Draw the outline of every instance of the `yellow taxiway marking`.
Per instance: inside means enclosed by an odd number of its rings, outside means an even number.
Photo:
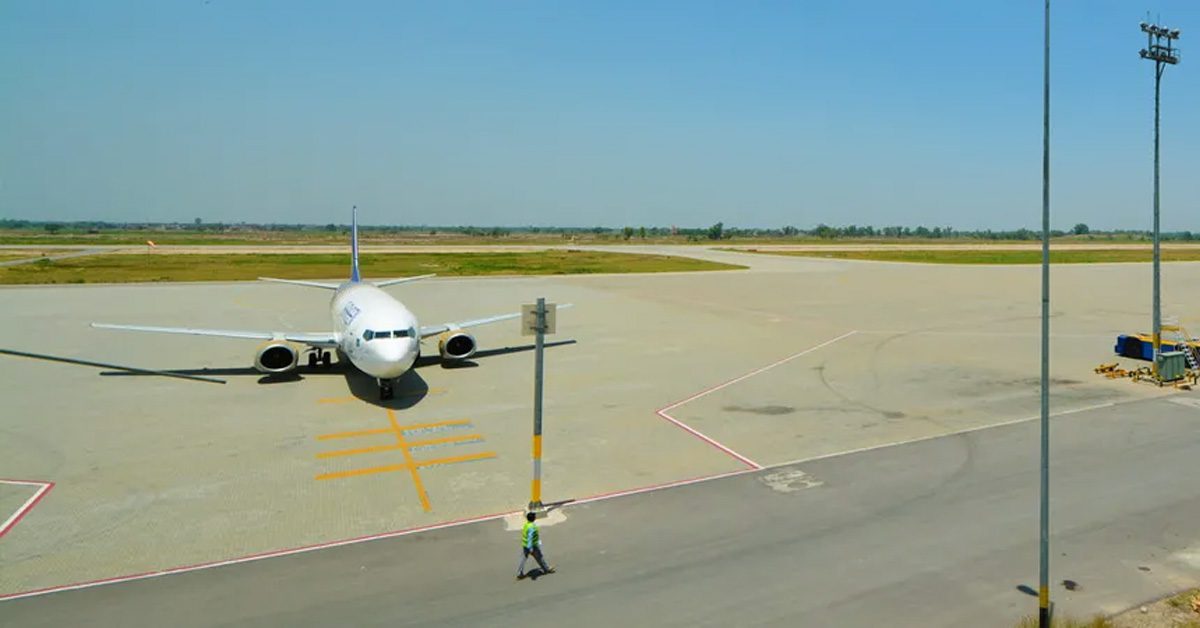
[[[481,435],[473,435],[456,436],[393,444],[332,451],[319,453],[316,457],[320,459],[379,452],[399,450],[407,447],[408,449],[443,444],[478,442],[483,440]],[[367,430],[374,434],[383,433],[395,433],[394,429],[381,429],[379,430]],[[327,437],[339,435],[327,435]]]
[[[379,452],[384,451],[392,451],[401,449],[404,446],[400,444],[392,444],[390,445],[385,445],[343,450],[339,450],[319,453],[315,456],[319,459],[322,459],[353,455]],[[386,432],[392,433],[390,429]]]
[[[328,473],[316,476],[317,480],[336,479],[388,472],[410,470],[412,465],[403,463]],[[456,463],[495,458],[496,454],[492,451],[475,454],[416,462],[415,466],[422,467]]]
[[[326,473],[315,476],[316,480],[337,479],[396,471],[409,471],[423,509],[427,512],[432,511],[431,503],[418,469],[424,467],[495,458],[495,452],[486,452],[418,461],[413,458],[412,449],[418,447],[483,442],[483,436],[476,434],[462,434],[409,441],[404,437],[406,433],[412,434],[442,428],[453,428],[470,427],[472,423],[467,419],[458,419],[400,426],[394,410],[386,409],[390,427],[325,434],[317,436],[317,440],[328,440],[377,435],[392,434],[396,440],[395,444],[378,445],[316,453],[317,459],[324,459],[388,451],[400,451],[404,457],[403,463]]]
[[[466,419],[453,420],[421,424],[415,424],[402,427],[400,431],[407,432],[440,427],[449,427],[463,425],[470,425],[470,420]],[[388,410],[389,414],[392,414],[392,410]]]
[[[409,450],[404,438],[402,429],[399,425],[393,410],[389,408],[387,411],[388,417],[397,439],[397,443],[401,448],[419,496],[423,509],[427,512],[432,510],[430,502],[420,477],[418,469]]]
[[[421,467],[464,462],[495,458],[496,454],[493,452],[484,452],[480,453],[422,461],[416,463],[417,467]]]
[[[471,435],[456,436],[430,439],[419,441],[413,441],[408,443],[409,449],[420,447],[437,445],[442,444],[451,444],[475,442],[480,442],[484,439],[481,435],[470,434]]]
[[[377,429],[361,430],[346,432],[326,434],[317,436],[317,440],[328,440],[361,436],[393,433],[392,428],[381,428]]]

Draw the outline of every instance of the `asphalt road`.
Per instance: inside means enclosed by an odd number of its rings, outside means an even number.
[[[1018,589],[1037,586],[1037,421],[1033,421],[814,461],[693,485],[566,508],[566,521],[542,529],[546,552],[560,572],[534,580],[514,581],[518,536],[496,521],[227,567],[0,603],[0,624],[18,626],[310,626],[349,625],[519,626],[558,625],[1012,626],[1023,613],[1036,611],[1036,600]],[[1052,596],[1059,610],[1078,614],[1118,610],[1200,581],[1200,485],[1193,480],[1200,454],[1200,407],[1181,404],[1178,397],[1134,402],[1054,419]],[[1072,593],[1059,584],[1067,578],[1079,586]]]

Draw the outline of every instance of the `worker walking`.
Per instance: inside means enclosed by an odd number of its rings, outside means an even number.
[[[535,521],[537,515],[533,512],[527,512],[526,521],[522,528],[522,557],[519,564],[517,578],[519,580],[525,577],[524,567],[528,558],[532,555],[542,570],[543,574],[555,573],[555,569],[547,565],[542,554],[539,529]]]

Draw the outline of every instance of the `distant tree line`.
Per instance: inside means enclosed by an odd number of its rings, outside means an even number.
[[[517,235],[537,234],[558,235],[566,239],[576,236],[628,240],[678,238],[690,241],[716,241],[743,238],[816,239],[825,240],[854,239],[885,240],[998,240],[1035,241],[1041,239],[1041,231],[1024,228],[1009,230],[962,230],[947,226],[833,226],[822,223],[806,230],[792,225],[775,228],[735,228],[719,222],[707,227],[626,226],[618,228],[599,226],[590,227],[498,226],[360,225],[360,230],[366,234],[410,235],[415,234],[502,238]],[[108,231],[127,231],[231,233],[255,231],[286,232],[347,232],[350,226],[332,223],[317,225],[293,223],[244,223],[204,222],[199,218],[186,222],[42,221],[0,218],[0,229],[57,233],[100,233]],[[1069,236],[1090,240],[1149,240],[1152,236],[1149,230],[1119,230],[1093,231],[1087,224],[1079,223],[1069,230],[1051,230],[1051,236],[1057,238]],[[1188,230],[1161,233],[1163,241],[1200,241],[1200,234]]]

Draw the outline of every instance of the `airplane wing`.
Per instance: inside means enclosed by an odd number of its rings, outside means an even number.
[[[314,347],[331,348],[337,348],[337,339],[334,333],[330,332],[319,333],[254,331],[240,330],[225,330],[145,326],[92,323],[91,326],[95,328],[113,329],[130,331],[207,336],[260,340],[284,340]]]
[[[340,286],[340,284],[313,281],[280,279],[268,277],[258,277],[259,280],[263,281],[320,288],[330,290],[337,290]]]
[[[522,316],[521,312],[516,312],[477,319],[465,321],[447,323],[439,325],[427,326],[423,326],[420,330],[420,337],[423,339],[427,337],[437,335],[453,329],[463,329],[508,320],[516,319]],[[569,308],[573,304],[559,304],[556,308],[561,309]]]
[[[436,276],[436,274],[428,274],[424,275],[402,278],[375,281],[370,282],[377,287],[382,287],[415,281],[430,278]]]

